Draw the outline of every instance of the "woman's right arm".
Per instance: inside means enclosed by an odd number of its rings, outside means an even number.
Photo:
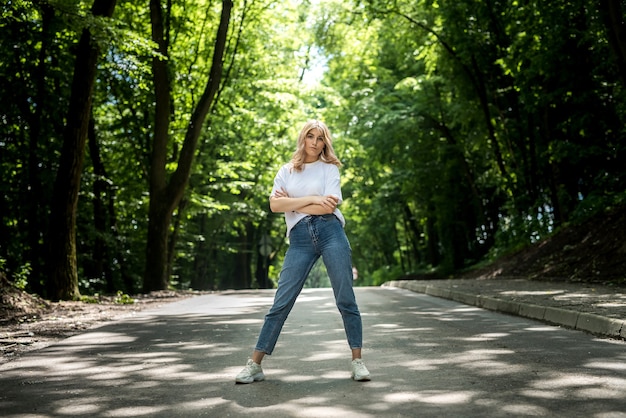
[[[337,197],[332,195],[324,196],[307,196],[295,198],[289,197],[284,190],[280,190],[270,197],[270,209],[274,212],[284,212],[297,211],[309,214],[321,214],[332,213],[336,207],[338,202]]]

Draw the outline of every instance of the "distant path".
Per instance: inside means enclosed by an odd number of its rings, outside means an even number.
[[[349,380],[349,352],[339,316],[330,290],[304,290],[289,319],[274,354],[263,362],[267,381],[246,385],[234,385],[234,377],[246,361],[274,291],[240,291],[201,296],[139,313],[136,317],[98,328],[0,366],[0,415],[4,417],[198,417],[254,416],[265,417],[587,417],[626,417],[626,346],[622,342],[599,339],[581,332],[562,329],[400,289],[380,288],[357,288],[357,295],[365,325],[364,357],[373,377],[371,382],[359,383]]]

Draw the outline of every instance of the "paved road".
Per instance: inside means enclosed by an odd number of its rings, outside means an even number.
[[[135,318],[105,325],[0,366],[0,417],[237,417],[241,416],[310,417],[626,417],[626,344],[621,341],[600,339],[585,333],[551,326],[405,290],[390,288],[357,288],[357,296],[364,319],[366,346],[364,357],[374,379],[370,382],[354,382],[349,379],[349,352],[330,290],[304,290],[289,319],[274,354],[263,362],[267,380],[249,385],[234,385],[234,376],[243,366],[258,333],[262,318],[272,300],[273,291],[228,292],[197,297],[138,314]]]

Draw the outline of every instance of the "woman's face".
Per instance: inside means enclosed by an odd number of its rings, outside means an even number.
[[[305,139],[305,151],[306,155],[305,162],[308,163],[317,161],[325,146],[322,132],[317,128],[313,128],[306,134]]]

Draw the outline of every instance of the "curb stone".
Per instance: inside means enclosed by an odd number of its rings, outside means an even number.
[[[614,338],[626,339],[626,320],[611,318],[599,315],[560,308],[543,306],[512,301],[468,293],[430,284],[419,283],[407,280],[385,282],[381,287],[395,287],[446,299],[494,311],[523,317],[587,332],[592,334]]]

